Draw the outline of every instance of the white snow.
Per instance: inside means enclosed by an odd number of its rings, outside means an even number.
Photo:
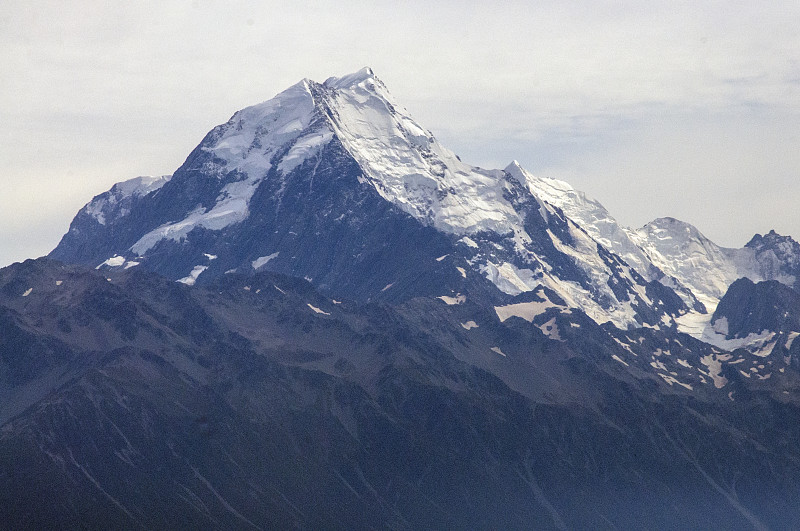
[[[478,244],[473,240],[466,236],[464,237],[463,237],[459,240],[469,247],[474,248],[479,248]]]
[[[442,296],[436,297],[449,305],[456,305],[461,304],[466,301],[466,297],[462,294],[458,294],[454,297],[448,296]]]
[[[532,301],[530,302],[517,303],[504,306],[496,306],[495,311],[502,323],[512,316],[521,318],[531,323],[535,317],[544,313],[550,308],[559,307],[550,301],[546,300],[541,302]]]
[[[549,338],[553,340],[561,341],[560,332],[558,326],[557,327],[555,316],[545,323],[539,326],[539,329]]]
[[[126,261],[124,265],[124,269],[129,269],[136,266],[140,265],[140,262],[136,261]]]
[[[26,297],[30,295],[32,293],[33,289],[34,288],[28,288],[22,295],[22,297]]]
[[[367,67],[356,74],[327,80],[324,85],[331,90],[327,103],[333,111],[329,117],[333,129],[343,144],[354,156],[363,170],[367,181],[373,185],[380,195],[414,217],[444,232],[464,236],[483,230],[504,234],[521,226],[522,219],[504,196],[505,184],[503,171],[485,170],[462,163],[452,152],[441,145],[431,134],[412,119],[407,110],[395,101],[381,81]]]
[[[133,252],[142,255],[163,239],[179,240],[186,237],[196,226],[212,230],[219,230],[244,220],[249,216],[248,204],[256,189],[271,168],[270,160],[276,152],[291,146],[279,169],[283,172],[291,170],[308,157],[314,156],[332,137],[332,130],[318,119],[315,102],[310,90],[309,81],[304,80],[266,102],[246,108],[234,114],[228,122],[221,127],[222,135],[211,145],[203,146],[203,150],[213,154],[216,161],[205,171],[221,178],[233,172],[239,172],[245,178],[230,183],[223,187],[210,210],[199,206],[181,221],[163,225],[146,234],[130,248]],[[309,130],[313,122],[318,124]]]
[[[308,159],[315,158],[320,154],[323,149],[333,138],[333,132],[327,129],[322,129],[317,131],[313,131],[307,135],[298,139],[286,155],[281,160],[278,166],[278,170],[285,174],[290,172],[299,166]],[[302,130],[302,123],[295,121],[294,124],[296,129]]]
[[[789,332],[787,340],[785,344],[785,348],[790,350],[793,343],[798,336],[800,336],[800,332]]]
[[[491,349],[490,350],[505,357],[506,357],[506,354],[502,352],[502,351],[500,348],[495,346],[496,347],[491,347]]]
[[[253,270],[258,270],[280,254],[278,251],[269,255],[260,257],[255,260],[254,259],[251,263]]]
[[[204,256],[210,261],[217,259],[217,255],[213,255],[208,253],[203,253],[203,257]]]
[[[58,280],[56,280],[56,286],[61,286],[63,282],[64,281]]]
[[[629,364],[620,358],[619,357],[619,356],[615,354],[611,356],[613,357],[611,358],[626,366],[629,366]]]
[[[660,376],[671,386],[675,384],[679,385],[689,390],[693,390],[692,386],[688,384],[683,383],[679,381],[673,376],[668,375],[661,373],[656,373]]]
[[[117,217],[125,216],[129,213],[125,208],[121,208],[114,212],[114,207],[123,200],[133,196],[144,196],[160,188],[170,180],[172,176],[162,176],[158,177],[150,176],[142,176],[115,184],[107,193],[101,195],[94,199],[84,207],[84,211],[95,219],[99,224],[104,225],[111,220],[106,219],[106,214],[116,214]]]
[[[381,292],[384,292],[391,288],[393,285],[393,283],[390,283],[385,286],[385,287],[381,289]]]
[[[437,262],[441,262],[442,261],[448,256],[450,256],[447,254],[442,256],[441,256],[437,258],[436,259]]]
[[[464,323],[460,323],[461,326],[466,330],[470,330],[474,328],[478,328],[478,324],[475,321],[471,320]]]
[[[198,277],[208,268],[207,266],[197,265],[191,271],[188,276],[181,278],[176,281],[190,286],[195,284]]]
[[[467,277],[467,275],[465,269],[457,266],[456,268],[462,276],[462,277],[466,279]]]
[[[482,271],[486,277],[500,290],[510,295],[517,295],[523,292],[531,291],[539,285],[539,282],[535,280],[533,271],[529,269],[521,269],[510,263],[506,262],[499,265],[489,262],[482,266]]]
[[[330,313],[326,312],[315,306],[307,302],[307,306],[316,313],[318,314],[327,315],[331,315]]]
[[[124,265],[126,260],[123,256],[116,255],[106,260],[94,268],[99,270],[102,266],[115,267],[119,267]]]

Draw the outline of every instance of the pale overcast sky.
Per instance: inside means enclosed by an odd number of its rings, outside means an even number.
[[[45,254],[55,246],[81,206],[116,182],[137,176],[171,174],[213,126],[226,121],[237,109],[265,100],[304,77],[320,81],[370,66],[415,118],[467,162],[484,167],[504,167],[514,158],[537,175],[561,178],[601,201],[622,224],[637,227],[656,217],[672,216],[692,223],[721,246],[743,246],[755,232],[775,231],[800,237],[800,2],[547,0],[538,2],[362,2],[176,1],[59,1],[3,2],[0,6],[0,248],[0,265]]]

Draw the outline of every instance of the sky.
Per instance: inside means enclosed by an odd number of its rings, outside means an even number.
[[[800,1],[606,1],[472,2],[290,1],[33,1],[0,3],[0,266],[50,252],[82,205],[117,182],[141,175],[171,175],[211,128],[226,121],[236,110],[266,100],[305,77],[321,82],[369,66],[413,116],[466,162],[486,168],[502,168],[515,159],[536,175],[563,179],[598,200],[624,225],[638,227],[657,217],[670,216],[692,223],[719,245],[741,248],[754,234],[772,230],[800,237]]]

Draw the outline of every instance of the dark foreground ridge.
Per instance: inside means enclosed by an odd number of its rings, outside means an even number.
[[[677,332],[652,331],[624,332],[597,325],[579,311],[542,316],[542,327],[554,316],[562,339],[552,340],[541,327],[514,316],[501,323],[496,314],[471,303],[449,305],[438,299],[416,298],[397,306],[330,300],[305,281],[277,274],[227,275],[206,286],[188,287],[143,271],[100,272],[40,258],[0,270],[0,527],[7,528],[364,528],[528,529],[533,528],[790,528],[800,520],[800,462],[797,390],[797,347],[781,353],[791,361],[766,381],[726,372],[731,383],[723,390],[701,386],[691,391],[644,370],[657,341],[674,358],[690,360],[713,354],[709,346]]]

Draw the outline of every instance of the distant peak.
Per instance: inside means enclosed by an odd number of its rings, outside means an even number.
[[[327,79],[324,83],[325,86],[336,88],[347,88],[355,86],[363,82],[371,79],[375,79],[375,75],[373,71],[370,67],[364,67],[356,72],[340,77],[332,77]]]
[[[778,233],[773,229],[763,236],[760,234],[755,234],[753,237],[745,246],[751,248],[770,245],[776,245],[782,243],[788,243],[794,247],[798,244],[789,236],[784,236]]]
[[[504,171],[508,172],[517,171],[523,170],[523,169],[519,163],[515,158],[510,164],[508,164]]]

